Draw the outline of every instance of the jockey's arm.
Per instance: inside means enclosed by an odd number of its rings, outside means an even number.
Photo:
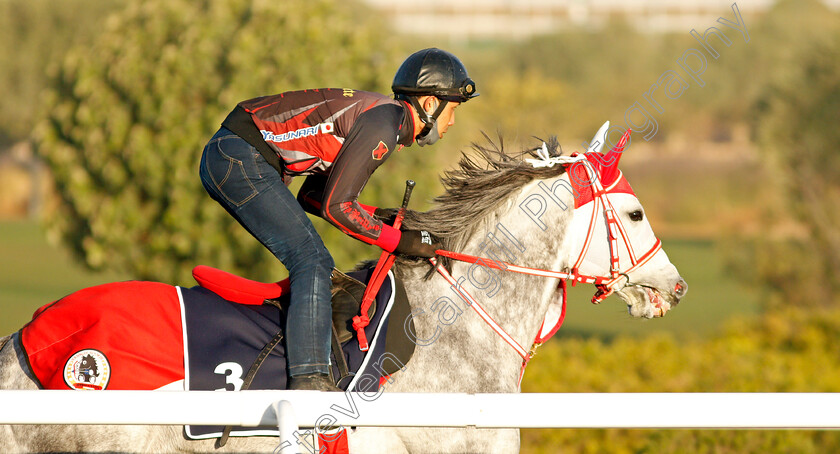
[[[364,206],[358,202],[357,198],[372,174],[393,152],[397,145],[397,137],[404,113],[400,106],[390,105],[383,105],[371,109],[359,116],[346,138],[323,186],[322,204],[320,208],[320,216],[347,234],[366,243],[376,245],[391,253],[398,245],[401,235],[399,230],[385,224],[371,215],[376,207]],[[323,181],[309,177],[300,191],[306,200],[306,194],[315,195],[314,189]]]
[[[321,174],[314,174],[306,177],[298,193],[297,199],[302,208],[308,213],[321,217],[321,210],[324,191],[328,177]],[[358,203],[369,215],[377,216],[377,211],[380,207]]]
[[[320,174],[314,174],[306,177],[297,195],[297,201],[307,213],[320,217],[324,190],[327,180],[327,176]]]

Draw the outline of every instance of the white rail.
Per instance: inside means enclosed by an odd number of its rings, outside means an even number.
[[[284,407],[288,414],[295,414],[293,427],[336,426],[409,426],[502,428],[509,427],[532,428],[795,428],[840,429],[840,393],[682,393],[478,394],[398,393],[363,394],[357,393],[325,393],[310,391],[251,391],[235,392],[183,391],[69,391],[0,391],[0,424],[76,424],[203,425],[278,426],[277,408]]]

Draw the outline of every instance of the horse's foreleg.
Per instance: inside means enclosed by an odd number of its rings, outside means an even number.
[[[407,452],[429,454],[477,453],[492,454],[514,454],[519,453],[519,429],[497,429],[457,428],[400,427],[395,430],[406,447]]]
[[[348,435],[348,445],[350,453],[370,453],[374,454],[383,453],[409,454],[408,450],[397,434],[395,430],[387,428],[376,428],[360,427],[356,429],[347,429]]]

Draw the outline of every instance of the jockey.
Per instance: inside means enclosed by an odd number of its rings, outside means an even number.
[[[376,207],[362,205],[356,200],[372,173],[393,153],[415,142],[420,146],[434,144],[454,123],[454,110],[460,104],[478,95],[464,65],[451,53],[431,47],[412,54],[400,65],[393,82],[394,98],[375,93],[345,89],[320,89],[297,91],[256,98],[238,103],[203,150],[199,173],[206,191],[284,264],[289,271],[291,294],[286,333],[290,381],[289,388],[339,391],[328,378],[331,328],[331,273],[335,263],[305,212],[320,216],[351,237],[394,253],[418,257],[433,257],[436,246],[427,232],[395,229],[373,216]],[[301,175],[306,177],[296,199],[287,187],[292,178]]]

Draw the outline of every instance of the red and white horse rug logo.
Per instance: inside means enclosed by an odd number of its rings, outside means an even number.
[[[184,369],[181,312],[178,295],[173,286],[150,282],[129,281],[102,285],[78,291],[37,310],[33,318],[21,331],[21,340],[31,369],[43,389],[112,390],[153,390],[183,379]]]
[[[106,357],[102,352],[92,349],[85,349],[78,352],[71,356],[66,363],[64,369],[64,381],[70,388],[77,389],[101,390],[106,388],[111,374],[110,365]]]

